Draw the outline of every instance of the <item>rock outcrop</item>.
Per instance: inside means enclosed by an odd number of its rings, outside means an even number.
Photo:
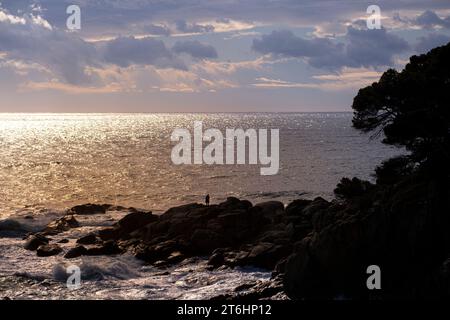
[[[193,257],[207,257],[209,269],[251,266],[272,270],[274,279],[272,284],[253,285],[251,291],[224,298],[268,298],[276,296],[286,298],[285,293],[292,299],[303,299],[433,297],[450,296],[450,255],[449,214],[447,200],[432,195],[433,185],[425,179],[410,177],[408,181],[388,186],[373,185],[356,179],[343,181],[339,188],[341,197],[331,202],[319,197],[313,200],[298,199],[285,206],[281,203],[273,201],[254,205],[247,201],[230,197],[225,202],[215,205],[189,204],[173,208],[159,216],[132,208],[126,209],[129,213],[113,225],[83,236],[77,241],[77,245],[65,253],[65,258],[70,259],[82,256],[113,255],[127,252],[156,267],[163,268]],[[50,224],[40,233],[28,237],[25,246],[28,250],[37,250],[38,256],[49,256],[61,253],[62,249],[57,245],[49,244],[50,240],[45,237],[79,225],[73,214],[101,214],[113,206],[86,205],[70,209],[65,216]],[[371,265],[377,265],[382,269],[383,291],[369,291],[366,285],[367,269]]]

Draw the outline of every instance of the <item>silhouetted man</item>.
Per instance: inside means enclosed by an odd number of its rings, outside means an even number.
[[[208,193],[205,198],[206,207],[207,206],[209,206],[210,202],[210,196]]]

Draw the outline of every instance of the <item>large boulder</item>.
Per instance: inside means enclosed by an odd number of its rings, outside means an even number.
[[[285,209],[286,215],[291,216],[301,216],[304,208],[311,204],[312,201],[310,200],[301,199],[297,199],[288,204]]]
[[[197,229],[193,234],[190,240],[192,253],[193,252],[200,254],[206,254],[211,253],[214,249],[226,246],[228,242],[224,236],[216,232],[205,229]]]
[[[296,244],[295,253],[289,256],[287,260],[283,265],[284,269],[283,271],[284,275],[283,280],[284,284],[284,288],[290,297],[299,299],[307,297],[309,298],[317,296],[324,297],[331,293],[327,289],[327,277],[320,273],[319,267],[308,251],[309,244],[311,240],[310,238],[306,238]],[[329,295],[328,298],[332,298]]]
[[[106,241],[116,239],[118,239],[120,235],[120,231],[116,228],[110,227],[108,228],[102,229],[97,231],[97,235],[101,240]]]
[[[180,245],[176,241],[170,240],[168,241],[162,242],[156,245],[148,246],[150,245],[143,244],[139,246],[135,249],[135,254],[136,258],[143,260],[150,263],[154,263],[165,259],[169,257],[172,253],[181,251]]]
[[[87,249],[83,246],[82,246],[79,245],[69,250],[64,256],[64,258],[69,259],[71,259],[79,257],[87,254]]]
[[[286,257],[290,254],[292,249],[290,245],[278,245],[271,243],[259,243],[252,247],[249,251],[248,255],[242,257],[237,259],[237,265],[249,265],[253,266],[267,269],[272,270],[277,264],[280,260]]]
[[[73,215],[69,215],[58,219],[48,224],[46,227],[42,232],[44,234],[49,235],[53,235],[66,231],[70,230],[71,228],[75,228],[79,227],[79,223],[78,222]]]
[[[438,285],[440,291],[439,293],[441,297],[450,297],[450,258],[447,258],[441,266],[439,270]]]
[[[100,245],[95,246],[87,249],[85,255],[91,256],[106,255],[113,255],[122,253],[122,251],[119,247],[115,241],[109,240],[111,241],[107,241]]]
[[[238,198],[232,197],[228,197],[225,201],[219,204],[218,207],[223,210],[239,210],[239,209],[243,210],[247,210],[252,207],[252,203],[246,200],[239,200]]]
[[[137,211],[139,212],[134,212],[127,215],[123,218],[117,222],[116,227],[120,230],[120,234],[123,235],[128,234],[136,229],[141,228],[149,224],[158,220],[158,216],[154,215],[150,212],[141,212]]]
[[[5,237],[9,236],[14,237],[18,237],[26,235],[29,231],[27,228],[17,221],[11,219],[8,219],[0,221],[0,236]]]
[[[41,245],[45,245],[49,243],[49,239],[44,236],[39,234],[35,234],[28,237],[25,242],[24,247],[26,250],[33,251],[37,250]]]
[[[195,203],[191,203],[193,204],[188,204],[176,207],[171,208],[168,210],[162,215],[161,214],[161,219],[165,219],[163,220],[170,219],[186,217],[191,211],[201,208],[204,208],[205,206],[201,204]]]
[[[75,206],[68,210],[68,215],[74,215],[72,214],[81,215],[103,214],[110,208],[111,208],[111,205],[103,204],[104,205],[92,204],[83,204],[85,205],[81,205]]]
[[[439,201],[441,209],[446,203],[430,196],[430,185],[419,181],[406,180],[394,186],[384,187],[376,187],[368,192],[336,204],[318,198],[302,210],[302,214],[311,217],[315,229],[308,236],[297,244],[293,254],[289,257],[285,265],[284,276],[285,290],[292,299],[319,298],[332,299],[338,296],[353,298],[385,297],[390,298],[406,297],[419,298],[437,296],[439,289],[435,279],[440,278],[439,284],[445,282],[441,266],[448,253],[450,243],[446,239],[450,220],[439,210],[430,210],[430,202]],[[368,277],[366,270],[369,265],[379,265],[382,272],[382,291],[375,292],[367,290],[366,281]]]
[[[254,206],[262,209],[263,214],[274,215],[272,214],[282,213],[284,210],[284,204],[278,201],[266,201],[268,202],[259,203]]]
[[[98,242],[97,236],[95,234],[91,233],[79,238],[76,242],[76,243],[81,244],[87,245],[94,244]]]
[[[47,245],[42,245],[37,248],[37,256],[40,257],[47,257],[57,255],[63,251],[62,248],[55,244],[45,244]]]

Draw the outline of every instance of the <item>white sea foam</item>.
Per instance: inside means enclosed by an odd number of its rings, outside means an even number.
[[[128,254],[116,256],[87,256],[69,260],[62,257],[64,253],[57,256],[43,258],[37,257],[35,252],[28,251],[23,248],[24,242],[21,237],[0,237],[0,282],[5,290],[3,294],[15,299],[153,299],[205,299],[219,295],[233,292],[234,288],[246,281],[269,280],[270,272],[254,269],[244,269],[207,271],[205,260],[192,259],[166,270],[161,270],[148,265]],[[105,214],[88,216],[75,216],[82,226],[59,234],[52,236],[52,243],[57,242],[62,239],[68,239],[69,243],[59,245],[66,251],[74,246],[76,239],[105,225],[111,225],[126,213],[117,211]],[[68,275],[66,270],[69,265],[76,265],[81,269],[81,288],[74,290],[70,290],[65,286]],[[36,219],[23,221],[27,227],[40,226],[61,215],[50,211],[46,214],[42,212],[36,215]],[[14,223],[8,222],[4,225],[18,226]],[[15,217],[21,221],[20,216]]]

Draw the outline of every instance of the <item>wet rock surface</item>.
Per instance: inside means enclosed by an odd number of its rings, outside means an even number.
[[[26,238],[25,247],[43,257],[57,255],[63,252],[66,259],[73,259],[82,256],[116,255],[127,253],[155,267],[164,269],[196,257],[207,258],[206,268],[211,271],[243,267],[254,267],[272,271],[273,279],[267,284],[243,284],[234,294],[216,298],[221,299],[314,299],[318,298],[333,299],[339,296],[354,298],[381,298],[375,293],[369,293],[366,286],[367,275],[366,270],[369,265],[380,265],[383,270],[383,285],[389,297],[427,295],[429,288],[440,288],[432,291],[434,296],[449,295],[450,273],[448,254],[450,247],[449,237],[445,232],[449,219],[444,215],[429,216],[424,196],[428,186],[420,182],[388,188],[371,187],[363,193],[359,193],[350,200],[334,200],[330,202],[322,198],[312,200],[298,199],[285,206],[275,201],[253,205],[248,201],[230,198],[220,204],[207,206],[193,203],[173,208],[160,215],[131,208],[92,205],[78,206],[67,211],[67,215],[51,223],[43,230]],[[110,226],[80,236],[75,244],[68,243],[64,250],[47,237],[71,228],[77,228],[79,224],[74,213],[86,216],[108,212],[109,208],[119,208],[127,213]],[[413,286],[405,284],[417,275],[425,275],[424,280]]]
[[[63,251],[63,249],[59,246],[55,244],[44,244],[46,245],[42,245],[37,248],[37,256],[40,257],[48,257],[52,256],[57,255]]]

